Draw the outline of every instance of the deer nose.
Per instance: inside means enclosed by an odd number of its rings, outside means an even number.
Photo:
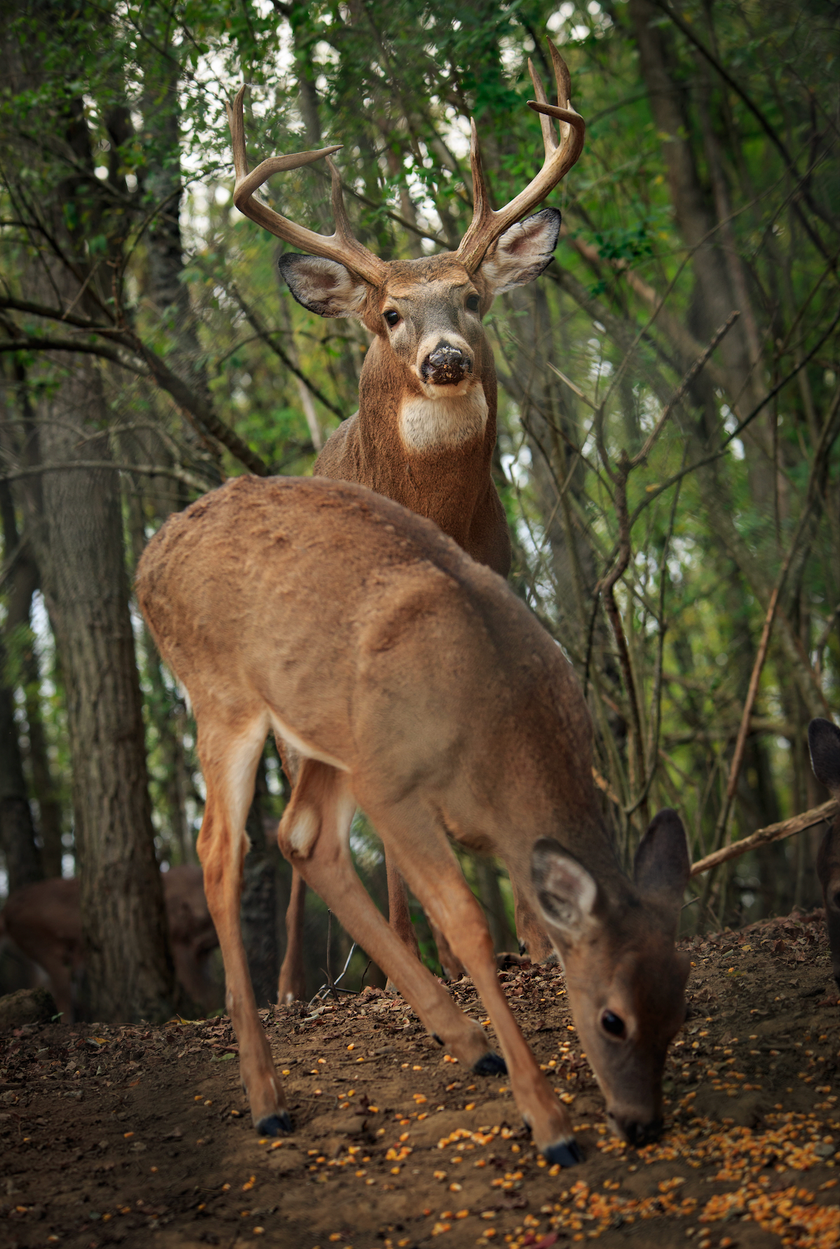
[[[663,1128],[663,1119],[657,1119],[645,1124],[637,1122],[623,1120],[614,1116],[614,1123],[618,1134],[630,1144],[638,1148],[653,1142],[660,1136]]]
[[[472,372],[472,360],[465,352],[443,340],[423,360],[420,370],[423,381],[438,385],[457,384]]]

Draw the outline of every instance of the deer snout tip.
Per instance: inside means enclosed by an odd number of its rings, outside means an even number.
[[[424,382],[436,385],[457,385],[473,372],[473,363],[469,354],[445,341],[440,343],[424,359],[419,370]]]
[[[644,1123],[612,1115],[608,1115],[611,1125],[618,1136],[629,1144],[638,1148],[652,1143],[658,1139],[663,1129],[663,1119],[659,1118]]]
[[[546,1161],[553,1165],[557,1164],[566,1168],[576,1165],[584,1161],[584,1156],[576,1140],[572,1137],[566,1141],[556,1143],[543,1150]]]

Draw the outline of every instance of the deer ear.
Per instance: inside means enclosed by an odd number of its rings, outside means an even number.
[[[809,746],[813,771],[817,780],[828,788],[835,798],[840,792],[840,729],[831,721],[817,717],[810,722],[808,730]]]
[[[641,894],[655,893],[663,896],[663,900],[678,913],[690,877],[691,863],[686,833],[680,817],[674,809],[666,808],[659,812],[653,819],[639,845],[634,862],[634,880]]]
[[[548,208],[508,228],[482,262],[480,269],[494,297],[512,288],[532,281],[544,270],[550,261],[559,236],[561,213],[554,209]]]
[[[280,257],[278,264],[280,272],[296,300],[309,310],[326,317],[360,316],[368,290],[367,286],[341,264],[324,258],[288,253]]]
[[[574,945],[591,924],[598,896],[597,883],[581,864],[554,840],[543,838],[536,842],[532,853],[531,876],[537,899],[544,919],[551,929],[558,930],[562,942]]]

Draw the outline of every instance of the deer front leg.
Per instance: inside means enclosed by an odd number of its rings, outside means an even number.
[[[257,1011],[240,928],[240,906],[244,852],[246,845],[245,820],[253,794],[255,771],[265,737],[265,727],[260,723],[249,726],[250,732],[244,737],[240,726],[238,741],[222,727],[211,734],[199,732],[199,754],[207,788],[207,798],[197,849],[203,869],[206,898],[221,948],[225,972],[227,1009],[239,1044],[241,1080],[248,1096],[254,1126],[261,1135],[272,1136],[293,1130],[281,1081],[276,1071],[268,1042]]]
[[[354,939],[381,968],[415,1010],[427,1029],[469,1070],[484,1073],[503,1071],[501,1060],[490,1051],[484,1031],[461,1013],[439,982],[395,934],[371,900],[354,869],[349,852],[349,829],[356,803],[347,775],[321,762],[307,758],[304,762],[293,796],[277,832],[282,851],[333,912]]]
[[[513,1016],[499,984],[492,939],[479,904],[466,883],[455,858],[434,816],[430,814],[424,826],[419,826],[418,811],[411,816],[413,826],[395,841],[395,855],[408,884],[430,917],[447,938],[456,957],[463,963],[491,1018],[505,1058],[514,1097],[538,1148],[551,1161],[568,1167],[581,1160],[567,1112],[559,1102],[531,1052]],[[373,820],[376,813],[367,808]]]
[[[411,921],[406,885],[401,874],[394,864],[390,855],[386,853],[386,867],[389,908],[389,923],[394,932],[413,953],[420,959],[420,952],[414,927]],[[438,957],[444,976],[449,979],[459,979],[464,973],[463,967],[455,957],[443,933],[433,925],[430,925],[437,949]]]

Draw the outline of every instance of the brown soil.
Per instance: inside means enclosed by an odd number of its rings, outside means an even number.
[[[671,1053],[665,1079],[669,1116],[662,1142],[640,1151],[623,1146],[605,1131],[602,1100],[580,1052],[557,969],[515,969],[500,975],[526,1037],[570,1106],[586,1161],[570,1171],[549,1168],[533,1149],[503,1079],[470,1077],[443,1054],[402,1001],[375,990],[312,1010],[297,1006],[264,1013],[278,1067],[284,1070],[297,1131],[279,1144],[255,1137],[238,1083],[235,1047],[227,1019],[152,1027],[28,1026],[3,1039],[0,1052],[0,1247],[147,1247],[276,1245],[286,1249],[403,1249],[507,1244],[542,1249],[596,1239],[606,1246],[820,1247],[840,1246],[840,1175],[833,1156],[840,1134],[837,1100],[840,1021],[820,912],[687,943],[691,951],[690,1016]],[[469,981],[463,980],[453,990],[467,1013],[486,1019]]]

